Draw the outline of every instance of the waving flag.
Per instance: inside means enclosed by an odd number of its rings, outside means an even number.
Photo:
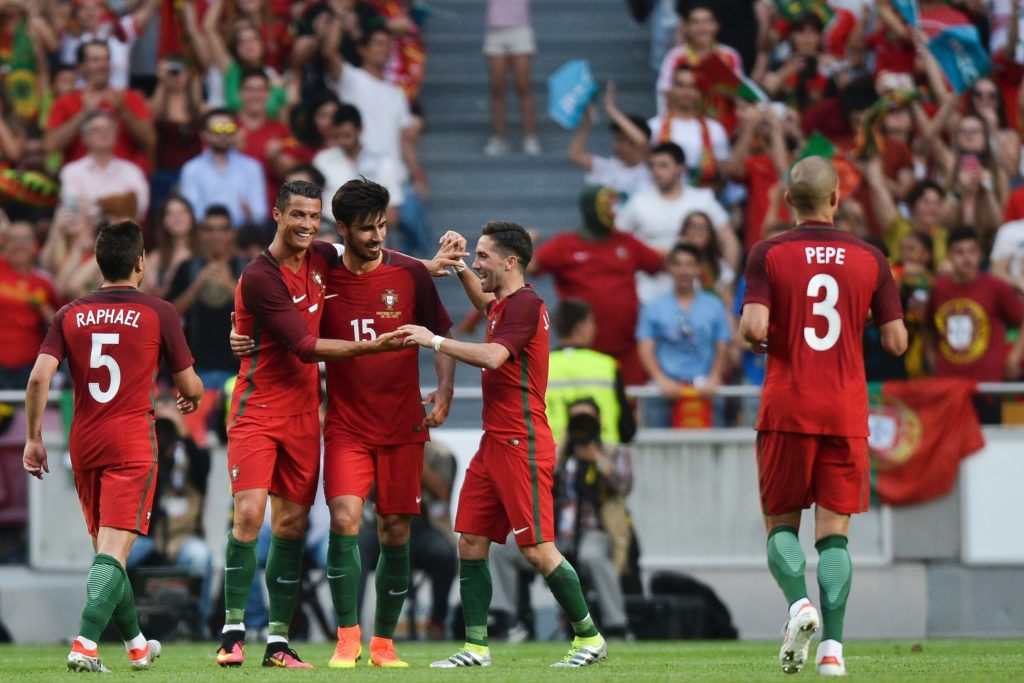
[[[716,52],[712,52],[700,61],[694,71],[698,84],[699,89],[706,94],[722,94],[736,96],[751,102],[766,102],[770,99],[765,92],[746,76],[730,67]]]
[[[549,115],[564,128],[574,129],[578,126],[597,90],[589,65],[585,60],[572,60],[560,67],[548,80],[549,101],[548,106]]]
[[[929,41],[929,49],[943,70],[957,94],[961,94],[977,80],[991,72],[992,66],[988,54],[981,42],[977,28],[972,25],[955,25],[947,28]]]
[[[919,21],[919,12],[917,0],[891,0],[893,6],[905,20],[909,26],[917,26]]]

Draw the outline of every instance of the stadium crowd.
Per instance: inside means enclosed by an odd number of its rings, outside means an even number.
[[[586,174],[579,229],[538,239],[530,275],[551,274],[560,299],[578,307],[557,330],[565,347],[589,348],[615,358],[620,386],[653,383],[662,399],[644,403],[643,425],[701,427],[752,420],[757,407],[713,398],[720,384],[761,384],[765,357],[750,353],[737,335],[744,256],[759,239],[791,227],[781,185],[792,163],[808,153],[831,157],[840,175],[842,194],[836,225],[882,248],[897,280],[911,337],[908,354],[888,361],[872,328],[864,338],[868,381],[954,375],[985,382],[1019,379],[1024,348],[1024,174],[1021,155],[1024,63],[1019,3],[1012,0],[918,0],[918,20],[911,26],[895,1],[666,0],[623,3],[651,16],[656,83],[649,111],[622,112],[612,82],[591,107],[603,109],[614,131],[611,150],[592,149],[588,114],[573,135],[567,157]],[[426,124],[417,104],[427,62],[417,2],[402,0],[211,0],[108,2],[97,0],[8,0],[0,6],[0,343],[0,389],[23,389],[53,312],[100,283],[92,250],[99,225],[126,217],[143,222],[149,252],[144,291],[171,301],[182,319],[198,373],[207,387],[221,388],[240,368],[228,345],[235,288],[243,267],[271,241],[270,208],[282,182],[303,177],[324,188],[322,239],[338,239],[329,200],[341,183],[362,175],[389,188],[393,248],[428,257],[437,241],[425,218],[429,168],[421,165],[416,146]],[[511,153],[504,116],[505,67],[524,98],[533,47],[528,2],[492,2],[487,54],[492,66],[492,105],[502,109],[484,154],[498,158]],[[559,503],[577,514],[576,473],[597,468],[617,505],[630,485],[628,452],[617,448],[635,429],[616,428],[605,451],[561,454]],[[592,581],[603,584],[609,572],[629,573],[628,539],[605,527],[609,512],[589,508],[583,525],[560,518],[558,536],[582,555],[604,555]],[[991,70],[960,88],[928,45],[955,26],[974,26]],[[188,517],[174,531],[180,542],[160,537],[145,550],[186,557],[199,522]],[[619,402],[573,396],[562,405],[617,421]],[[176,501],[205,494],[205,481],[191,482],[170,465],[166,482]],[[529,97],[524,99],[525,153],[541,154]],[[604,595],[612,629],[624,628],[621,597]],[[988,396],[977,401],[983,421],[1000,422],[1000,403]],[[187,472],[182,445],[160,454]],[[439,636],[447,611],[436,609],[429,628]],[[192,459],[207,440],[194,434],[187,449]],[[603,502],[610,497],[590,490],[578,493]]]

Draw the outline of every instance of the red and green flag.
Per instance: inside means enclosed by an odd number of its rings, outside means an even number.
[[[780,16],[789,22],[805,14],[816,14],[821,20],[823,26],[827,26],[836,13],[822,0],[775,0],[775,6]]]
[[[976,385],[973,381],[957,378],[929,378],[909,381],[894,381],[870,385],[869,444],[872,460],[872,490],[881,502],[892,505],[904,505],[920,503],[945,495],[954,487],[961,460],[980,450],[985,444],[973,403]]]
[[[843,152],[830,140],[818,131],[816,129],[807,139],[805,144],[797,156],[797,161],[801,160],[810,156],[819,156],[831,161],[839,179],[839,192],[841,198],[846,198],[856,191],[863,179],[862,175],[856,166],[850,159],[847,154]]]
[[[694,70],[695,75],[699,89],[705,94],[714,94],[739,97],[750,102],[766,102],[770,100],[765,92],[751,80],[728,65],[715,51],[701,59]]]

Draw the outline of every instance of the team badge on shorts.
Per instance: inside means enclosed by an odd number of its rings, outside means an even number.
[[[395,311],[394,308],[399,302],[399,294],[393,289],[389,288],[384,290],[380,296],[380,300],[386,307],[387,311],[378,311],[377,315],[383,318],[397,318],[401,315],[401,311]]]
[[[232,482],[236,482],[239,472],[239,465],[237,464],[232,466],[230,470],[230,475]]]

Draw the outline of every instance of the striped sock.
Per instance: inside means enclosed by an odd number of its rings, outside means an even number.
[[[822,641],[831,640],[842,644],[845,609],[852,582],[852,565],[847,547],[848,541],[847,537],[839,535],[832,535],[819,540],[816,545],[819,555],[817,575],[819,585],[823,624]]]
[[[79,634],[90,641],[98,641],[118,603],[122,600],[127,584],[127,577],[123,568],[118,560],[111,556],[99,553],[95,557],[89,572],[86,585],[87,601],[82,613]]]

